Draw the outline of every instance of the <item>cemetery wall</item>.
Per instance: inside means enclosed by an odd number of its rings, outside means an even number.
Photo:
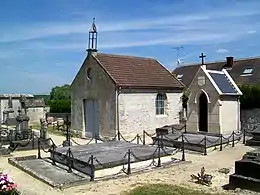
[[[245,130],[249,131],[257,127],[260,127],[260,109],[258,108],[255,109],[241,110],[241,125],[242,129],[246,129]]]

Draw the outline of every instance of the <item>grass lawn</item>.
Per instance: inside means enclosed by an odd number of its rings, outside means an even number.
[[[160,184],[149,184],[151,185],[146,185],[138,187],[129,192],[125,193],[125,195],[228,195],[226,194],[216,194],[207,193],[202,191],[198,191],[182,187],[174,185]]]

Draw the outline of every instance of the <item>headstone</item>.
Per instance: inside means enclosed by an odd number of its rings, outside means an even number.
[[[40,133],[40,138],[44,139],[45,140],[49,138],[49,136],[47,126],[47,121],[44,119],[40,119],[41,126]]]
[[[259,175],[260,169],[260,149],[256,149],[256,150],[249,152],[246,153],[243,157],[243,159],[235,162],[235,173],[231,175],[230,176],[229,180],[229,184],[231,188],[235,188],[246,189],[260,192],[260,173]]]
[[[246,141],[246,145],[253,146],[260,146],[260,127],[256,128],[255,130],[253,130],[251,134],[252,134],[253,138],[249,140]]]

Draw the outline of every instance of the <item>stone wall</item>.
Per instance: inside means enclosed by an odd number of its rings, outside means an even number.
[[[247,131],[253,130],[255,128],[260,127],[260,109],[252,109],[248,110],[241,110],[241,125],[242,129],[245,129]]]
[[[166,93],[167,97],[167,103],[165,113],[164,115],[156,115],[156,111],[155,102],[158,91],[145,91],[140,92],[124,93],[119,95],[119,110],[120,132],[125,135],[133,134],[137,134],[137,133],[141,134],[143,130],[150,131],[155,131],[155,129],[166,125],[179,124],[179,114],[181,107],[181,102],[180,100],[182,93],[177,91],[173,92]]]
[[[116,87],[114,83],[108,75],[92,56],[89,56],[84,62],[73,82],[71,86],[72,93],[71,94],[71,126],[72,130],[77,131],[81,131],[84,138],[86,128],[84,110],[83,100],[88,100],[90,99],[99,101],[99,129],[101,136],[111,136],[115,135],[116,125]],[[87,72],[90,67],[92,70],[92,78],[91,80],[87,78]]]

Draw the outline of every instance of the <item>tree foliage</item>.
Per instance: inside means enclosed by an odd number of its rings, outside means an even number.
[[[239,87],[243,94],[240,98],[241,105],[241,109],[247,109],[260,108],[260,84],[246,85],[248,84],[240,84]]]
[[[71,111],[71,90],[70,85],[66,84],[67,85],[60,86],[56,86],[53,88],[52,89],[50,93],[50,97],[49,101],[46,101],[46,104],[50,106],[50,112],[53,113],[70,113]]]
[[[66,84],[67,85],[60,86],[56,86],[53,88],[52,89],[50,93],[50,100],[67,100],[71,99],[71,90],[70,85]]]

